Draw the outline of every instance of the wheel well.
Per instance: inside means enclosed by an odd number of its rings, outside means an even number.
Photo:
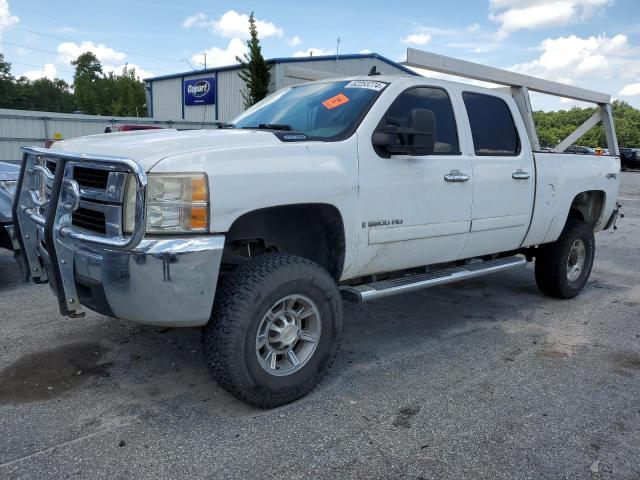
[[[345,253],[345,238],[344,227],[341,215],[336,207],[326,204],[294,204],[260,209],[244,214],[234,221],[227,234],[223,259],[223,268],[230,269],[254,256],[270,252],[290,253],[313,261],[324,267],[337,281],[342,273]]]
[[[600,219],[605,202],[605,192],[594,190],[579,193],[574,199],[571,205],[569,213],[569,218],[575,218],[583,221],[593,228],[599,219]]]

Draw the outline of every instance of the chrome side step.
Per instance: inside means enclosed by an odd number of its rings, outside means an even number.
[[[526,266],[527,260],[519,255],[492,260],[473,262],[461,267],[455,267],[423,274],[389,280],[385,280],[354,286],[346,286],[340,288],[343,298],[353,302],[360,303],[430,287],[447,284]]]

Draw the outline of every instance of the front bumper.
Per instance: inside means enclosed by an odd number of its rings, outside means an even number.
[[[144,237],[147,174],[135,162],[123,157],[91,156],[26,147],[13,206],[14,228],[28,272],[35,283],[49,283],[58,300],[61,314],[73,317],[84,316],[82,305],[105,314],[142,323],[169,326],[196,326],[205,324],[210,318],[225,239],[223,235],[212,235],[152,238]],[[99,234],[74,224],[74,213],[87,198],[101,202],[112,209],[122,209],[123,180],[125,175],[135,183],[135,222],[132,234],[122,233],[119,215],[105,217],[105,233]],[[77,168],[79,174],[83,168],[92,172],[102,170],[108,177],[105,189],[81,187],[75,176]],[[56,162],[54,167],[49,167],[49,162]]]
[[[81,304],[102,314],[146,324],[177,327],[198,326],[206,324],[210,318],[224,245],[224,235],[154,239],[143,239],[137,247],[130,251],[119,251],[79,246],[74,255],[74,280],[78,298]]]

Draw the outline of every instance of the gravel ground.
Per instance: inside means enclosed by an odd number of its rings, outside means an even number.
[[[62,319],[48,287],[21,283],[10,255],[0,253],[0,478],[8,478],[358,478],[598,478],[639,479],[640,470],[640,172],[623,173],[622,201],[626,215],[618,230],[597,234],[597,256],[591,280],[582,295],[571,301],[550,300],[537,292],[532,267],[459,285],[438,288],[363,305],[345,304],[344,347],[330,375],[309,397],[270,412],[250,408],[226,394],[210,378],[203,364],[198,330],[163,330],[131,324],[89,313],[85,319]]]

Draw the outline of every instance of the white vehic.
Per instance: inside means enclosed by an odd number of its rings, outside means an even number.
[[[561,233],[573,199],[582,191],[605,191],[605,203],[596,231],[601,229],[615,207],[620,179],[605,174],[619,171],[619,160],[615,157],[542,153],[531,153],[513,98],[506,94],[477,87],[421,77],[401,77],[381,76],[375,80],[391,83],[370,109],[354,135],[342,141],[324,142],[320,141],[282,142],[272,132],[235,129],[188,131],[163,130],[90,136],[56,143],[53,148],[80,153],[124,156],[134,160],[150,173],[205,172],[209,180],[211,233],[225,233],[238,218],[246,213],[272,206],[318,203],[332,205],[340,212],[345,228],[345,253],[343,279],[376,273],[517,249],[530,222],[524,246],[554,241]],[[383,158],[374,152],[371,143],[372,134],[390,105],[401,92],[416,86],[433,86],[446,89],[452,99],[458,130],[461,154]],[[522,154],[517,157],[475,157],[472,138],[461,95],[463,90],[498,96],[508,103],[515,118],[522,144]],[[446,183],[444,178],[453,168],[470,175],[465,183]],[[518,168],[530,173],[530,178],[517,180],[511,176]],[[535,207],[529,204],[534,183],[536,190]]]

